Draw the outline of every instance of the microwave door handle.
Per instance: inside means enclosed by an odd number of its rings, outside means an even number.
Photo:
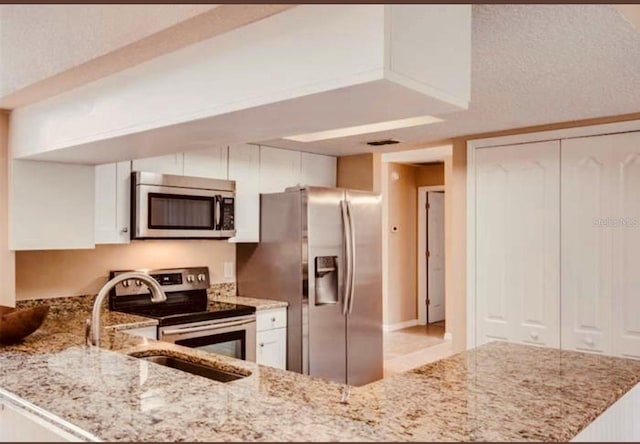
[[[217,230],[221,230],[221,203],[222,197],[220,196],[216,196],[215,199],[215,219],[214,223],[216,231]]]

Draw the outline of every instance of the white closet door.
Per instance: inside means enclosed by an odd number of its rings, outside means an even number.
[[[562,236],[563,336],[563,347],[622,356],[640,358],[640,133],[636,132],[565,140],[562,145],[563,223]]]
[[[617,156],[615,170],[617,174],[614,184],[615,203],[617,207],[614,214],[621,218],[613,233],[613,291],[613,353],[620,356],[640,358],[640,132],[610,135]]]
[[[562,140],[562,348],[601,353],[609,353],[611,344],[612,258],[612,229],[600,223],[612,215],[612,182],[611,169],[615,156],[606,140],[599,137]]]
[[[476,215],[476,311],[477,336],[479,344],[492,340],[502,340],[557,347],[560,341],[559,320],[559,141],[552,141],[479,149],[476,153]]]

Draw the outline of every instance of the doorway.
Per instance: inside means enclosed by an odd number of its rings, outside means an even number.
[[[445,328],[445,291],[444,284],[445,280],[444,203],[444,186],[418,187],[418,293],[417,297],[418,311],[418,321],[420,325],[425,325],[429,333],[444,334]]]
[[[449,195],[445,193],[445,176],[446,164],[451,158],[451,146],[443,146],[416,150],[382,154],[381,165],[381,187],[383,198],[383,268],[384,362],[385,376],[420,366],[451,354],[451,333],[445,331],[445,269],[444,264],[446,246],[444,237],[445,225],[444,212],[450,210]],[[431,238],[431,254],[440,261],[431,260],[431,310],[427,307],[428,263],[426,254],[428,238]],[[431,206],[432,217],[428,218],[427,203]],[[428,224],[431,219],[431,235]],[[439,301],[434,294],[440,293]]]

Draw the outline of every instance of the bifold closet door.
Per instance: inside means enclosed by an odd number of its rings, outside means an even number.
[[[560,193],[559,140],[479,149],[476,153],[476,335],[478,345],[494,339],[557,347],[560,341],[559,322],[559,252],[560,216],[559,201]]]
[[[562,146],[562,348],[640,358],[640,133],[636,132],[563,140]]]

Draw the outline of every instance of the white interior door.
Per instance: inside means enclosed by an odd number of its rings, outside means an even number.
[[[428,256],[427,262],[428,304],[428,323],[438,322],[445,319],[444,275],[445,268],[444,247],[444,192],[427,192],[428,214],[427,220]]]
[[[559,326],[560,287],[559,283],[560,231],[559,186],[559,141],[550,141],[480,149],[477,151],[476,174],[476,324],[478,345],[491,340],[505,340],[558,347],[560,343]]]

